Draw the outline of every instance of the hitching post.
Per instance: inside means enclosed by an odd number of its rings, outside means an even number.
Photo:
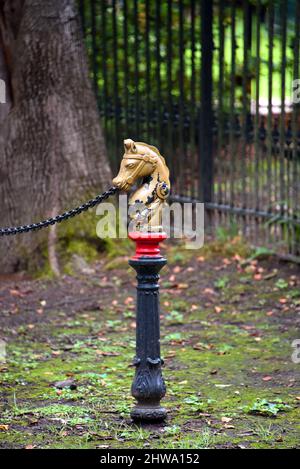
[[[165,240],[167,236],[163,231],[161,223],[163,206],[170,191],[169,171],[163,158],[155,147],[128,139],[124,141],[125,151],[118,176],[113,180],[113,184],[122,190],[129,190],[138,179],[142,178],[142,183],[131,196],[129,202],[129,210],[131,221],[129,225],[129,238],[136,243],[136,251],[134,256],[129,260],[129,264],[134,268],[137,274],[136,339],[136,356],[133,363],[136,368],[135,376],[132,386],[132,394],[136,399],[136,404],[131,412],[131,416],[134,421],[149,422],[164,420],[167,416],[166,409],[160,406],[160,402],[166,393],[166,389],[161,370],[163,362],[160,356],[160,322],[159,289],[158,281],[160,271],[167,261],[160,254],[159,243]]]

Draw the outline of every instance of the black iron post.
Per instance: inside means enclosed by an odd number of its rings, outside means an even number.
[[[130,259],[129,264],[137,271],[137,304],[136,313],[137,317],[136,332],[136,356],[133,363],[136,367],[135,377],[132,386],[132,394],[137,400],[136,406],[132,409],[131,416],[133,420],[146,422],[157,421],[163,421],[166,417],[166,409],[160,406],[160,401],[166,393],[166,389],[161,370],[161,366],[163,362],[160,356],[160,318],[159,295],[159,287],[158,283],[160,269],[168,262],[162,256],[158,255],[152,256],[143,256]]]

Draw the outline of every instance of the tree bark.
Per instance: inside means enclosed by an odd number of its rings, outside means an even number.
[[[0,78],[5,78],[10,102],[4,106],[0,104],[0,227],[34,222],[54,214],[53,207],[62,210],[92,192],[99,192],[110,186],[111,174],[106,155],[104,141],[100,126],[96,102],[88,74],[87,60],[80,25],[80,21],[74,0],[0,0]],[[24,253],[31,253],[44,240],[47,233],[40,232],[13,237],[0,239],[0,272],[12,272],[24,267]]]

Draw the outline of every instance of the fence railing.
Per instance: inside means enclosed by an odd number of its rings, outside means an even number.
[[[257,244],[263,243],[290,257],[300,259],[300,114],[295,80],[299,79],[300,0],[263,1],[187,0],[81,0],[80,7],[92,74],[112,166],[117,169],[117,149],[125,134],[136,140],[144,140],[158,146],[166,157],[171,168],[173,192],[179,200],[202,200],[213,215],[214,226],[226,226],[239,231]]]

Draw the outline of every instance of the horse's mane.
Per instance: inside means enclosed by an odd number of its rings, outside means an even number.
[[[147,144],[143,142],[135,142],[135,143],[146,147],[150,149],[156,153],[160,158],[164,164],[166,164],[165,159],[160,153],[158,149],[154,146]]]

